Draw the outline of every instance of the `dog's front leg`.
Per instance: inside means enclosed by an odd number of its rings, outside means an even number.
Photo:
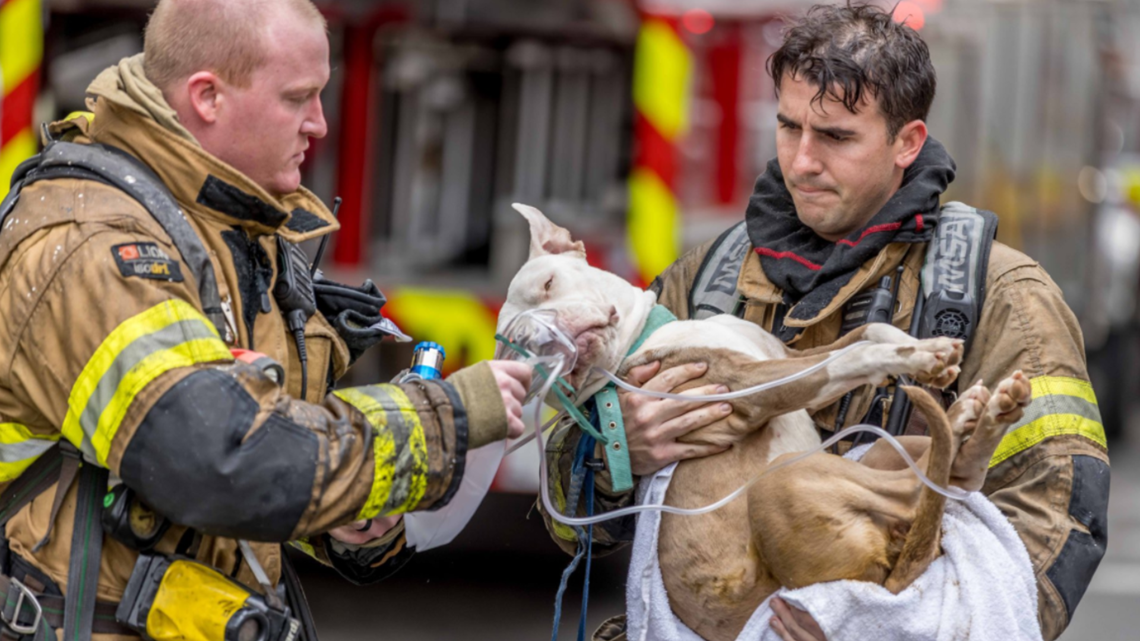
[[[693,432],[680,439],[685,442],[731,445],[776,417],[803,409],[816,409],[834,402],[847,392],[861,385],[877,383],[889,375],[913,375],[922,382],[945,386],[955,379],[962,353],[960,342],[946,339],[916,341],[913,345],[868,344],[855,347],[821,369],[785,384],[732,401],[733,413],[723,421]],[[711,365],[705,378],[690,384],[723,384],[734,390],[740,390],[799,374],[825,361],[830,356],[823,354],[804,357],[759,361],[737,352],[691,348],[652,350],[638,360],[662,360],[662,369],[689,362],[706,362]]]
[[[934,338],[902,345],[887,343],[875,343],[856,346],[830,364],[816,376],[809,377],[785,387],[799,398],[799,407],[812,410],[824,407],[836,401],[845,393],[862,385],[877,384],[890,376],[910,375],[923,384],[945,387],[957,377],[962,354],[961,342],[942,338]]]
[[[868,341],[875,343],[905,346],[918,344],[920,340],[911,336],[906,332],[887,323],[870,323],[852,330],[831,344],[813,348],[799,350],[792,348],[786,348],[788,355],[793,357],[829,354],[861,341]]]

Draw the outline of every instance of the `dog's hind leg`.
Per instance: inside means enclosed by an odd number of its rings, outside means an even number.
[[[953,462],[951,473],[952,484],[968,491],[979,491],[983,486],[991,458],[1010,425],[1021,419],[1025,407],[1030,404],[1032,392],[1029,380],[1020,370],[999,383],[985,407],[970,438],[962,445]]]
[[[990,391],[979,383],[966,389],[946,412],[955,442],[959,445],[971,437],[991,398]],[[906,470],[908,466],[895,449],[885,439],[880,439],[860,458],[860,463],[876,470],[887,471]],[[895,438],[915,461],[928,451],[931,439],[927,436],[900,436]],[[950,482],[954,484],[953,474]]]

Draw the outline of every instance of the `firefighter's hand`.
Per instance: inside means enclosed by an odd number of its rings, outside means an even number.
[[[619,395],[622,413],[625,424],[632,472],[640,476],[651,474],[675,461],[712,455],[724,451],[727,447],[681,443],[677,439],[693,431],[723,419],[732,413],[731,404],[720,402],[683,401],[662,399],[620,390]],[[651,391],[671,392],[680,385],[704,376],[708,366],[703,363],[691,363],[660,371],[660,362],[654,362],[630,369],[627,378],[629,383]],[[706,385],[683,392],[695,396],[728,392],[728,388],[716,385]]]
[[[333,538],[344,543],[355,545],[362,545],[383,536],[400,522],[402,515],[379,517],[368,520],[359,521],[333,529],[328,532]]]
[[[522,404],[530,388],[532,375],[532,367],[526,364],[512,361],[493,360],[488,362],[494,375],[506,409],[508,421],[508,438],[516,438],[522,435],[525,428],[522,417]]]
[[[780,598],[773,598],[772,607],[776,615],[770,621],[770,627],[785,641],[826,641],[826,637],[817,622],[806,612],[790,606]]]

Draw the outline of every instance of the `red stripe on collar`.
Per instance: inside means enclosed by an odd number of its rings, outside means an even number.
[[[755,250],[757,254],[777,259],[789,258],[809,269],[813,271],[821,270],[821,266],[813,262],[790,251],[778,252],[768,248],[758,246]]]
[[[841,244],[853,247],[859,243],[867,236],[871,234],[886,231],[893,231],[899,229],[902,225],[901,221],[873,226],[865,229],[858,239],[851,241],[846,239],[842,239],[836,242],[836,244]]]

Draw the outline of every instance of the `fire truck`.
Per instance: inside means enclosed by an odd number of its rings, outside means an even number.
[[[341,196],[340,224],[324,271],[345,283],[372,277],[389,296],[384,312],[415,338],[443,344],[448,370],[493,356],[496,314],[512,276],[526,258],[528,229],[511,202],[533,204],[586,243],[590,262],[645,286],[684,249],[710,238],[741,218],[753,183],[775,151],[776,99],[764,62],[779,44],[785,19],[811,4],[799,0],[317,0],[329,21],[334,73],[323,97],[331,133],[315,142],[304,167],[305,183],[328,202]],[[1124,425],[1137,376],[1137,275],[1140,271],[1140,66],[1136,66],[1140,13],[1136,0],[903,0],[894,15],[922,32],[938,71],[938,96],[928,126],[958,161],[958,175],[948,195],[1000,213],[999,239],[1042,261],[1081,318],[1109,433]],[[84,88],[100,69],[142,49],[141,30],[153,0],[0,0],[0,65],[3,81],[0,181],[36,147],[35,124],[83,107]],[[354,381],[385,380],[408,363],[411,346],[387,345],[349,372]],[[534,491],[536,484],[534,453],[509,457],[497,482],[501,490]]]

